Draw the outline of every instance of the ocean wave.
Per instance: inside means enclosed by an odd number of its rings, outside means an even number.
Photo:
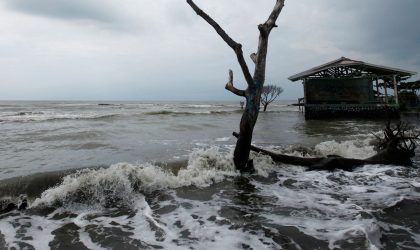
[[[196,149],[189,156],[188,162],[184,165],[174,164],[163,165],[148,163],[138,164],[122,163],[114,164],[107,168],[83,169],[63,177],[62,181],[57,185],[44,191],[31,205],[31,207],[76,207],[80,205],[84,207],[131,207],[138,193],[153,192],[158,190],[173,189],[192,186],[197,187],[206,187],[230,178],[239,176],[241,173],[234,168],[232,152],[228,153],[222,153],[220,148],[215,146],[205,149]],[[254,155],[256,173],[261,176],[267,176],[277,168],[269,157],[261,155]]]
[[[191,104],[187,105],[181,105],[181,107],[194,108],[202,109],[203,108],[221,107],[220,105],[216,105],[204,104]]]
[[[221,154],[216,146],[205,150],[196,150],[190,155],[188,163],[186,167],[181,169],[175,173],[159,166],[150,163],[142,164],[137,164],[121,163],[113,165],[108,168],[94,169],[85,169],[64,177],[61,184],[42,193],[40,197],[33,202],[32,207],[43,206],[69,206],[78,204],[107,207],[115,205],[127,206],[131,206],[137,192],[148,192],[170,188],[176,188],[184,186],[191,186],[204,187],[223,180],[228,176],[236,176],[239,174],[234,167],[231,155]]]
[[[103,206],[109,206],[116,203],[130,205],[134,195],[138,192],[149,192],[164,189],[170,189],[188,186],[204,187],[221,181],[229,177],[238,176],[239,172],[235,170],[232,158],[232,152],[223,154],[221,148],[215,146],[205,149],[196,149],[189,156],[188,163],[183,167],[177,167],[175,172],[173,168],[149,163],[140,164],[120,163],[113,165],[108,168],[81,170],[64,178],[62,183],[56,187],[45,191],[32,205],[36,206],[40,205],[59,206],[77,203],[99,204]],[[317,145],[311,150],[307,148],[293,147],[286,149],[280,149],[282,153],[310,157],[320,155],[324,156],[333,154],[347,157],[366,158],[375,153],[374,148],[370,144],[368,139],[363,140],[357,139],[342,142],[330,141],[323,142]],[[256,173],[261,176],[266,177],[272,172],[278,170],[278,164],[273,163],[270,157],[262,155],[253,154]],[[226,141],[228,137],[215,139],[221,141]]]
[[[66,120],[97,120],[113,118],[118,116],[118,114],[94,114],[96,113],[88,114],[61,114],[57,113],[37,112],[20,112],[14,114],[1,116],[1,120],[4,122],[41,122],[45,121]]]
[[[156,116],[159,115],[174,115],[172,116],[181,115],[187,115],[185,116],[192,115],[201,115],[220,114],[226,114],[233,113],[230,111],[222,111],[214,110],[216,111],[211,110],[205,111],[177,111],[163,110],[160,110],[156,111],[152,111],[144,113],[146,115]]]
[[[45,190],[30,206],[28,213],[12,213],[0,221],[1,232],[8,247],[17,247],[20,241],[42,249],[55,244],[65,244],[66,240],[92,248],[147,248],[184,249],[188,248],[203,249],[234,249],[239,248],[270,249],[293,248],[309,249],[315,246],[323,249],[392,248],[419,247],[417,217],[420,195],[412,190],[418,185],[419,172],[415,169],[395,166],[367,165],[352,172],[336,171],[332,172],[318,171],[307,172],[303,167],[273,163],[269,157],[252,153],[257,174],[243,176],[233,167],[232,152],[223,153],[217,146],[205,149],[195,150],[190,154],[188,162],[176,167],[172,165],[119,163],[106,168],[80,170],[65,176],[58,184]],[[327,154],[331,149],[326,148],[317,153]],[[60,232],[66,232],[65,237],[59,236]],[[301,149],[295,148],[296,154]],[[391,238],[398,234],[398,238]]]
[[[215,141],[218,142],[226,142],[230,140],[232,138],[228,137],[223,137],[219,138],[216,138]]]
[[[377,153],[374,141],[376,138],[371,134],[357,134],[352,136],[353,139],[338,141],[336,140],[324,141],[317,144],[313,147],[311,147],[300,145],[293,145],[278,147],[280,146],[267,146],[267,148],[273,151],[278,151],[284,154],[295,156],[304,157],[325,157],[329,155],[338,155],[343,157],[361,159],[369,158],[370,157]]]
[[[339,155],[343,157],[353,158],[360,159],[364,159],[373,156],[376,152],[375,147],[372,143],[373,138],[367,137],[369,138],[365,138],[361,139],[348,140],[339,142],[335,140],[327,141],[319,143],[315,147],[315,153],[323,156],[332,155]]]
[[[38,115],[44,115],[44,113],[42,112],[19,112],[14,115],[16,116],[23,116]]]

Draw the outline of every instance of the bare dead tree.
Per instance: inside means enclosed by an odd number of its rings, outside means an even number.
[[[231,92],[246,99],[246,105],[240,123],[240,133],[236,145],[234,153],[234,160],[235,166],[238,170],[248,172],[253,171],[253,162],[249,159],[253,130],[258,117],[260,107],[261,95],[265,81],[266,63],[269,36],[273,28],[277,26],[276,21],[284,6],[285,0],[276,0],[273,10],[267,20],[262,24],[258,25],[259,33],[259,42],[257,52],[251,54],[251,58],[255,65],[254,75],[252,77],[244,57],[241,44],[235,41],[222,29],[220,25],[201,9],[191,0],[186,1],[196,13],[198,15],[204,19],[207,23],[211,25],[220,36],[235,53],[248,87],[244,90],[237,89],[233,83],[233,72],[229,69],[229,80],[225,88]]]
[[[263,89],[261,97],[261,103],[263,106],[264,107],[263,111],[265,112],[267,110],[267,106],[271,103],[283,92],[283,88],[273,85],[267,85],[263,87]]]

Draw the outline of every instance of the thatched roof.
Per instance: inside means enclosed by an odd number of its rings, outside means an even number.
[[[417,72],[409,71],[401,69],[384,66],[367,63],[366,62],[353,60],[345,57],[341,57],[341,58],[313,68],[289,77],[288,80],[294,81],[301,80],[308,77],[316,75],[318,73],[331,69],[344,67],[362,70],[371,74],[379,76],[394,75],[401,77],[409,77],[413,75],[417,74]]]

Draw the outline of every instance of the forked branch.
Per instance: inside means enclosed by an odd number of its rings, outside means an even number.
[[[272,12],[269,17],[268,20],[264,23],[264,27],[268,33],[275,27],[277,27],[276,22],[277,19],[284,5],[285,0],[277,0]]]
[[[250,56],[251,59],[254,63],[255,65],[257,62],[257,54],[256,53],[252,53]]]
[[[221,27],[219,24],[206,13],[202,10],[191,0],[187,0],[187,2],[192,8],[196,13],[198,15],[202,17],[205,21],[211,25],[220,36],[234,51],[236,55],[241,68],[247,83],[249,86],[253,86],[254,82],[249,70],[249,69],[244,58],[242,49],[242,45],[233,40]]]
[[[267,55],[268,43],[268,38],[271,31],[274,27],[277,27],[276,22],[278,17],[283,9],[285,0],[276,0],[276,3],[269,17],[265,23],[258,26],[260,33],[258,49],[255,61],[256,68],[255,66],[254,80],[259,83],[264,83],[265,79],[266,59]]]
[[[227,83],[226,84],[225,89],[226,89],[235,94],[239,96],[245,97],[246,94],[244,90],[240,90],[234,87],[233,82],[233,71],[231,70],[229,70],[229,79]]]

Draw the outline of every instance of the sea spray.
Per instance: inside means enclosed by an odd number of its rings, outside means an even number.
[[[208,149],[200,149],[195,151],[190,155],[188,163],[186,167],[178,171],[177,175],[170,171],[159,166],[148,163],[135,165],[136,164],[122,163],[113,165],[108,168],[92,169],[84,169],[64,177],[62,183],[53,188],[49,189],[42,193],[40,198],[36,199],[32,204],[31,207],[44,206],[68,206],[76,204],[93,205],[99,205],[103,207],[117,206],[131,206],[137,192],[149,192],[157,190],[193,185],[199,187],[209,186],[213,183],[222,181],[226,176],[236,176],[239,174],[234,167],[231,154],[226,154],[220,153],[218,147],[212,147]]]
[[[240,174],[235,170],[232,158],[232,152],[226,153],[220,152],[220,148],[214,146],[206,149],[196,149],[191,153],[186,167],[179,170],[177,174],[159,166],[150,163],[138,164],[120,163],[113,165],[108,168],[80,170],[73,174],[64,177],[61,184],[44,192],[41,196],[33,202],[32,206],[64,206],[75,203],[90,204],[99,204],[105,207],[117,204],[124,205],[131,205],[135,192],[149,191],[186,186],[204,187],[223,180],[227,177],[232,177]],[[361,158],[365,158],[375,153],[374,148],[370,143],[371,138],[339,142],[333,141],[322,142],[315,146],[314,154],[326,155],[335,154],[344,156],[355,155]],[[273,163],[269,157],[253,153],[257,174],[266,177],[270,173],[281,167]],[[302,154],[297,151],[291,151],[290,154]]]
[[[276,249],[289,247],[304,248],[314,247],[323,248],[356,248],[379,249],[393,243],[383,244],[382,238],[395,234],[397,229],[405,233],[401,247],[416,244],[417,233],[410,228],[379,220],[383,208],[398,207],[420,198],[419,192],[414,192],[419,174],[417,169],[393,166],[369,165],[357,169],[353,172],[336,171],[332,172],[315,171],[307,172],[303,167],[274,164],[268,156],[253,154],[257,174],[243,177],[235,170],[232,161],[232,152],[223,152],[218,146],[204,149],[196,149],[191,153],[187,164],[177,172],[168,167],[161,167],[155,164],[138,164],[118,163],[107,168],[83,170],[65,177],[62,183],[46,191],[34,202],[30,211],[52,206],[58,208],[46,216],[12,214],[0,221],[0,229],[9,247],[25,244],[40,247],[56,243],[65,244],[66,238],[56,233],[62,230],[70,230],[73,244],[82,244],[94,249],[130,247],[135,248],[148,248],[161,247],[169,249],[203,248],[235,248]],[[331,152],[328,148],[318,153],[325,154]],[[38,239],[41,234],[46,234],[41,243]],[[347,145],[349,141],[342,141],[338,144]]]
[[[376,152],[375,147],[372,143],[373,138],[371,137],[363,138],[357,138],[353,140],[348,140],[339,142],[339,141],[334,140],[322,142],[315,146],[315,153],[316,153],[322,156],[333,155],[338,155],[344,157],[360,159],[364,159],[373,156]]]
[[[226,147],[209,147],[192,150],[187,163],[179,169],[150,163],[135,164],[119,163],[106,168],[87,169],[65,176],[60,184],[47,190],[33,202],[29,211],[6,214],[0,220],[0,231],[7,247],[35,246],[37,249],[82,245],[92,249],[153,248],[180,249],[192,248],[199,249],[231,249],[330,248],[367,249],[396,248],[420,247],[418,228],[415,213],[409,214],[406,205],[417,209],[420,198],[419,187],[419,169],[387,165],[368,165],[358,168],[353,172],[336,171],[332,172],[316,171],[307,172],[303,167],[273,163],[268,156],[252,154],[257,174],[242,176],[236,171],[232,162],[232,152],[226,152]],[[347,140],[337,139],[319,143],[313,147],[293,146],[266,146],[282,153],[311,157],[317,155],[336,154],[364,158],[375,152],[371,144],[372,136],[353,136]]]

